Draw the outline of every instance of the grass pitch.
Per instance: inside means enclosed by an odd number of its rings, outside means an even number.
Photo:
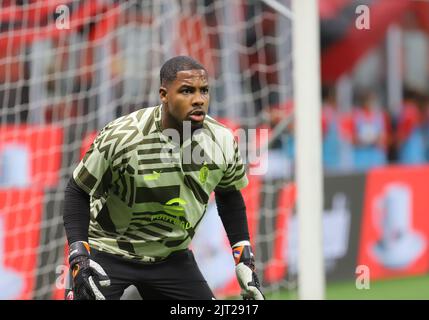
[[[369,289],[357,289],[355,285],[355,281],[351,281],[328,284],[326,290],[326,299],[329,300],[412,300],[429,300],[429,275],[421,276],[384,280],[372,281],[371,280]],[[297,292],[295,291],[291,292],[286,290],[284,291],[266,293],[267,299],[284,300],[294,300],[298,299]]]

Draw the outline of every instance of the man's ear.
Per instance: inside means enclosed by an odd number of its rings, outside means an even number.
[[[161,86],[159,90],[159,96],[162,103],[162,104],[166,105],[168,101],[167,94],[167,89],[165,87]]]

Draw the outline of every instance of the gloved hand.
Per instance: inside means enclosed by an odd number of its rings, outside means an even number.
[[[98,287],[110,286],[110,280],[106,273],[100,265],[94,261],[90,259],[90,248],[88,243],[83,241],[76,241],[70,245],[69,252],[69,261],[73,282],[72,286],[73,292],[73,300],[105,300],[104,296]]]
[[[241,294],[244,300],[266,300],[260,289],[260,284],[257,276],[255,272],[255,266],[254,257],[252,251],[251,246],[249,241],[240,241],[232,246],[233,254],[236,266],[236,276],[242,290]]]

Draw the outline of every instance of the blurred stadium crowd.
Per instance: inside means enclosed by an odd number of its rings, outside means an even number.
[[[374,167],[390,164],[423,164],[429,162],[429,99],[427,93],[414,89],[405,88],[399,114],[391,112],[381,104],[381,99],[377,91],[370,89],[362,89],[356,93],[355,103],[350,111],[345,111],[337,101],[335,87],[326,86],[322,90],[323,94],[322,107],[322,132],[323,146],[322,150],[323,164],[326,173],[357,171],[367,170]],[[282,150],[287,159],[293,159],[295,142],[292,121],[286,131],[272,149]],[[266,110],[273,124],[280,122],[281,114],[285,114],[287,106],[275,106]]]

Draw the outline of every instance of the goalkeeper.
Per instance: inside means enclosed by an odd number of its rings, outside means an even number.
[[[74,172],[65,190],[64,224],[69,245],[69,260],[72,277],[72,298],[76,300],[107,299],[119,299],[128,286],[135,285],[143,299],[215,299],[213,294],[197,265],[192,253],[188,248],[197,227],[205,213],[210,193],[214,191],[219,213],[231,245],[236,265],[236,273],[244,299],[264,299],[255,271],[254,260],[250,243],[244,202],[240,191],[248,182],[238,147],[231,132],[207,115],[209,100],[209,89],[207,71],[201,64],[189,57],[177,56],[165,62],[160,71],[160,106],[145,108],[115,120],[103,128]]]

